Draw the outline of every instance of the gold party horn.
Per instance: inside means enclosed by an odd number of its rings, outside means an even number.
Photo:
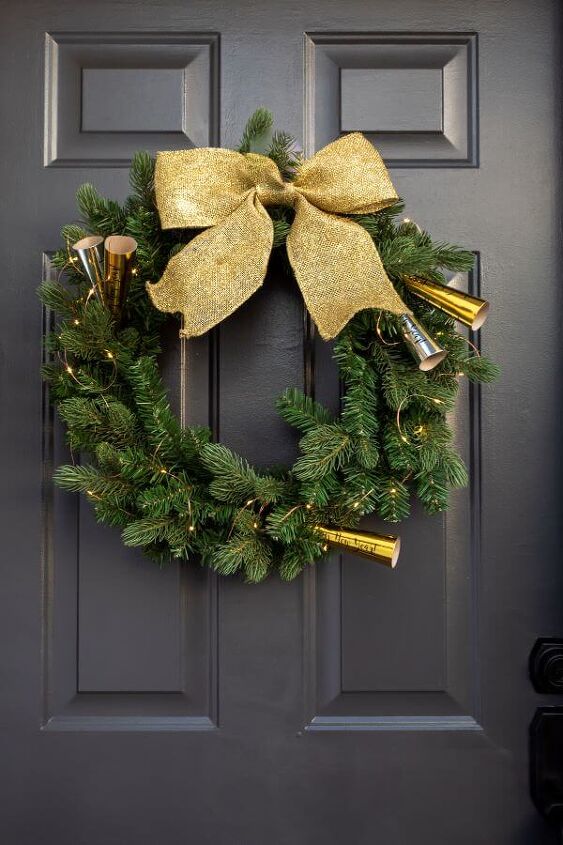
[[[72,248],[77,252],[84,269],[92,285],[97,291],[101,297],[104,278],[103,261],[101,246],[103,239],[101,236],[88,236],[75,243]]]
[[[429,280],[424,280],[414,277],[404,277],[404,283],[413,293],[428,303],[440,309],[453,318],[474,330],[478,330],[486,321],[491,305],[485,300],[470,295],[466,293]]]
[[[402,329],[402,333],[413,356],[418,362],[419,369],[423,371],[427,371],[431,370],[435,367],[445,358],[447,353],[439,347],[433,339],[427,334],[425,330],[411,314],[403,314],[400,318]]]
[[[114,317],[119,319],[126,299],[131,276],[135,271],[135,258],[137,243],[132,237],[112,235],[105,239],[104,246],[105,269],[103,284],[103,293],[104,301]]]
[[[381,563],[391,568],[395,568],[400,552],[400,537],[376,534],[371,532],[358,531],[339,529],[333,529],[321,526],[316,526],[317,531],[329,545],[358,555],[367,559]]]

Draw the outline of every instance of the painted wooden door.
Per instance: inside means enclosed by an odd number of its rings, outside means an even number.
[[[558,544],[558,359],[559,287],[556,203],[559,183],[557,34],[559,25],[556,0],[356,0],[214,1],[1,0],[0,292],[2,504],[0,836],[3,845],[177,845],[349,845],[439,843],[458,845],[538,845],[556,840],[528,800],[527,728],[541,701],[527,679],[526,660],[536,636],[562,634],[563,577]],[[64,223],[75,218],[74,191],[87,179],[108,195],[123,198],[132,151],[236,143],[247,116],[260,104],[273,109],[278,125],[296,134],[308,155],[346,130],[363,130],[384,155],[409,215],[437,237],[468,245],[477,255],[476,271],[462,282],[493,302],[481,345],[504,369],[495,386],[464,391],[455,418],[457,442],[470,467],[471,486],[456,495],[448,516],[415,515],[401,529],[404,553],[393,573],[353,557],[337,557],[288,586],[274,579],[254,588],[189,567],[158,568],[122,546],[116,532],[96,526],[88,507],[52,488],[51,470],[66,457],[62,431],[49,408],[39,378],[42,333],[47,322],[34,293]],[[305,384],[318,398],[336,407],[340,390],[328,347],[307,326],[297,288],[285,278],[271,278],[258,294],[210,336],[180,347],[172,327],[165,367],[178,413],[192,421],[209,422],[223,441],[259,464],[290,461],[297,445],[272,406],[285,387]]]

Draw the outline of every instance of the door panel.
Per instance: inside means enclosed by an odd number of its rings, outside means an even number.
[[[139,149],[171,149],[209,145],[217,141],[219,88],[218,67],[219,33],[183,32],[138,32],[131,30],[122,32],[45,32],[45,167],[127,167],[133,153]]]
[[[209,729],[216,723],[217,621],[217,579],[213,574],[195,567],[171,566],[162,570],[121,543],[118,530],[106,532],[96,521],[90,508],[78,498],[65,496],[51,481],[53,468],[73,458],[64,444],[64,429],[55,418],[45,389],[43,412],[43,612],[42,635],[44,709],[41,723],[44,730],[96,730]],[[166,332],[163,370],[177,415],[186,420],[188,402],[191,416],[206,423],[208,418],[211,359],[209,338],[194,342],[190,361],[194,384],[199,384],[198,398],[190,396],[186,342],[178,343],[176,331]],[[57,278],[46,257],[43,270],[46,278]],[[46,328],[53,322],[47,312],[43,321]]]
[[[418,168],[455,167],[476,167],[478,160],[477,86],[477,53],[478,35],[474,32],[363,32],[318,32],[306,34],[304,76],[306,96],[305,114],[310,152],[323,146],[340,133],[359,130],[372,140],[390,166]]]
[[[158,4],[0,0],[2,132],[0,246],[5,273],[0,291],[0,373],[4,559],[0,619],[2,650],[1,715],[2,843],[112,844],[309,845],[444,843],[540,845],[558,841],[527,798],[527,729],[536,706],[561,701],[535,694],[526,676],[526,659],[537,636],[560,635],[563,577],[559,561],[559,252],[556,208],[559,196],[559,7],[555,1],[355,0],[290,4],[162,0]],[[91,180],[106,196],[125,197],[128,166],[133,151],[236,143],[248,114],[266,104],[309,154],[345,132],[359,128],[383,152],[408,213],[437,238],[464,243],[477,255],[475,271],[454,283],[491,300],[494,311],[482,336],[467,337],[503,366],[502,378],[492,387],[463,386],[453,421],[457,445],[470,470],[470,487],[455,494],[447,516],[427,517],[417,508],[400,530],[404,551],[394,573],[349,556],[337,556],[289,585],[274,579],[253,588],[189,565],[161,570],[121,544],[118,533],[96,525],[88,506],[51,486],[52,467],[68,459],[63,435],[39,381],[40,341],[52,318],[40,312],[34,292],[41,275],[50,279],[59,228],[76,217],[73,196],[79,184]],[[221,440],[260,465],[294,460],[297,440],[274,411],[274,399],[289,385],[301,386],[336,411],[341,392],[329,347],[313,331],[293,280],[274,267],[262,290],[213,333],[181,344],[173,321],[167,331],[162,366],[180,419],[209,425]],[[374,518],[366,526],[390,528]]]

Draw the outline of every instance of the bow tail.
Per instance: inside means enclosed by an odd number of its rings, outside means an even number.
[[[307,201],[302,195],[296,199],[296,216],[287,238],[288,256],[307,307],[324,340],[334,338],[358,311],[370,308],[386,310],[396,314],[410,313],[396,292],[385,271],[378,252],[369,234],[358,224],[353,221],[324,212]]]
[[[197,236],[183,249],[170,260],[160,281],[155,284],[147,284],[148,293],[156,308],[167,313],[182,312],[184,324],[180,334],[186,337],[199,336],[225,319],[249,298],[261,285],[265,276],[273,240],[273,223],[255,193],[250,193],[244,202],[221,222]]]

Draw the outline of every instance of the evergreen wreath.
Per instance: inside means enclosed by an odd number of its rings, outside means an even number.
[[[454,450],[446,413],[453,408],[461,374],[476,382],[490,382],[497,374],[497,366],[479,355],[456,329],[454,320],[413,295],[402,281],[409,275],[445,284],[444,270],[467,271],[473,266],[473,254],[456,246],[435,242],[415,224],[397,219],[404,209],[401,202],[379,212],[352,218],[369,233],[400,296],[448,355],[431,373],[416,369],[401,335],[398,317],[383,311],[361,311],[337,336],[333,354],[345,389],[338,417],[298,389],[290,388],[278,399],[277,408],[284,420],[300,434],[300,455],[290,469],[257,469],[222,444],[213,442],[208,427],[182,427],[172,412],[159,371],[160,333],[165,317],[151,305],[144,284],[159,279],[168,261],[196,232],[161,229],[154,194],[154,159],[142,151],[133,157],[130,173],[132,194],[123,205],[100,196],[90,184],[81,185],[76,196],[83,224],[65,226],[61,235],[68,248],[58,251],[53,261],[65,283],[49,281],[40,286],[40,296],[45,306],[57,315],[57,325],[46,341],[50,359],[42,371],[65,428],[70,449],[81,455],[81,463],[62,466],[55,473],[55,482],[66,490],[85,493],[99,521],[121,528],[124,545],[139,547],[161,565],[173,558],[198,560],[225,576],[241,572],[248,582],[259,582],[275,569],[287,581],[326,555],[329,549],[315,528],[318,524],[354,529],[362,517],[374,512],[391,523],[407,518],[413,493],[431,514],[447,509],[449,489],[467,484],[466,468]],[[119,322],[90,292],[90,286],[67,246],[91,233],[129,235],[138,241],[137,268]],[[275,132],[265,150],[287,179],[300,164],[291,136]],[[275,231],[272,261],[290,272],[284,244],[292,220],[289,207],[269,208]],[[260,108],[247,123],[239,152],[259,149],[271,127],[271,114]]]

